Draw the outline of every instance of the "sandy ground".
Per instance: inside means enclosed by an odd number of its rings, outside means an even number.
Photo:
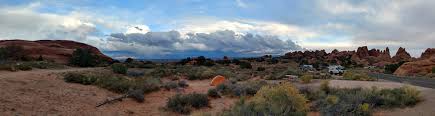
[[[166,111],[163,108],[168,98],[178,93],[190,93],[194,92],[201,93],[206,93],[209,88],[213,88],[209,84],[210,80],[192,81],[188,81],[189,87],[182,90],[172,90],[170,91],[162,90],[145,95],[145,103],[139,103],[129,98],[122,101],[109,104],[96,108],[95,105],[100,102],[109,97],[117,96],[118,94],[93,86],[89,86],[77,84],[65,83],[58,74],[63,72],[87,70],[94,70],[92,69],[81,68],[79,69],[48,70],[39,70],[15,72],[0,72],[0,115],[93,115],[115,116],[120,115],[139,115],[144,116],[165,115],[172,116],[177,114]],[[420,91],[425,101],[422,102],[413,107],[392,109],[387,111],[380,111],[375,115],[388,116],[407,116],[411,115],[422,116],[433,116],[435,113],[435,89],[416,87]],[[362,87],[369,88],[373,86],[380,88],[397,88],[406,84],[384,81],[375,82],[359,81],[331,80],[330,85],[334,87],[348,87],[346,88]],[[212,114],[216,114],[224,109],[228,109],[238,98],[234,98],[222,97],[224,98],[211,99],[209,108],[205,108],[194,110],[193,114],[200,112],[207,112]],[[321,82],[316,79],[312,85],[317,86]]]
[[[65,83],[58,74],[64,72],[86,70],[93,70],[91,69],[66,69],[62,70],[39,70],[15,72],[0,72],[0,115],[93,115],[91,116],[100,115],[108,116],[127,115],[139,115],[144,116],[167,115],[177,115],[177,114],[166,111],[161,107],[164,107],[168,98],[178,93],[190,93],[194,92],[201,93],[206,93],[208,89],[213,87],[208,85],[211,80],[193,81],[188,81],[189,86],[186,89],[177,91],[173,90],[169,91],[163,90],[155,92],[145,95],[145,103],[139,103],[129,98],[125,99],[122,101],[104,105],[100,107],[96,108],[96,104],[110,97],[119,95],[95,86],[89,86],[69,83]],[[214,114],[223,109],[228,108],[233,104],[236,99],[223,97],[225,98],[212,99],[209,108],[205,108],[193,111],[210,112]]]

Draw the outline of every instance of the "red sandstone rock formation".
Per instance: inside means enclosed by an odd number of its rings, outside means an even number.
[[[368,57],[369,56],[369,52],[367,46],[362,46],[364,47],[358,47],[356,54],[357,54],[359,58],[363,59]]]
[[[435,57],[435,48],[429,48],[424,51],[426,52],[423,52],[420,58],[423,59],[427,59],[431,57]]]
[[[395,62],[406,61],[411,61],[412,59],[412,58],[409,53],[405,50],[405,48],[400,47],[396,53],[396,54],[393,58],[393,59]]]
[[[93,53],[99,56],[103,59],[108,61],[112,61],[113,60],[109,57],[100,52],[97,48],[86,44],[77,42],[65,40],[42,40],[36,41],[16,40],[0,40],[0,47],[2,47],[10,45],[14,45],[21,46],[24,48],[24,52],[29,56],[36,59],[41,55],[44,59],[53,61],[59,63],[63,64],[67,64],[72,54],[75,49],[80,48],[88,49]]]
[[[356,52],[354,51],[342,51],[334,50],[330,53],[329,54],[324,51],[325,50],[309,51],[302,52],[300,51],[290,52],[285,55],[286,59],[287,58],[299,60],[307,60],[309,64],[310,63],[318,61],[335,62],[333,63],[341,64],[341,60],[339,59],[346,59],[350,58],[352,61],[362,65],[372,65],[381,66],[381,67],[386,64],[390,64],[391,62],[391,58],[388,46],[385,50],[374,49],[368,50],[367,46],[362,46],[364,47],[359,47]]]
[[[395,74],[401,76],[418,75],[425,75],[431,73],[433,67],[435,67],[435,57],[431,57],[431,58],[420,60],[412,62],[408,62],[400,66],[394,73]]]

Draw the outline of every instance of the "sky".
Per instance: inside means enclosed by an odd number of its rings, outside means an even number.
[[[418,57],[427,48],[435,48],[435,1],[430,0],[97,0],[7,0],[0,0],[0,40],[13,39],[36,40],[48,39],[57,40],[72,40],[95,46],[108,55],[114,58],[125,58],[129,57],[146,59],[175,58],[182,58],[201,55],[218,58],[225,55],[235,57],[258,56],[266,54],[281,55],[287,52],[302,50],[315,50],[324,49],[329,52],[334,49],[343,50],[354,50],[360,46],[382,49],[389,47],[393,56],[398,47],[404,47],[414,57]]]

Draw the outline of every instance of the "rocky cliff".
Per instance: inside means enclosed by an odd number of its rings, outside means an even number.
[[[65,40],[42,40],[36,41],[16,40],[0,40],[0,47],[14,45],[23,47],[24,49],[25,54],[30,57],[35,59],[41,56],[45,59],[48,60],[63,64],[67,64],[69,59],[72,55],[73,51],[78,48],[81,48],[88,49],[93,53],[99,56],[104,60],[110,61],[113,60],[109,57],[100,52],[97,48],[86,44],[77,42]]]
[[[428,74],[432,73],[432,68],[434,68],[435,66],[435,48],[428,48],[422,54],[420,58],[414,61],[408,62],[400,66],[394,73],[394,74],[402,76],[415,75],[423,76]]]
[[[405,48],[400,47],[396,53],[396,54],[393,58],[393,59],[395,62],[406,61],[411,61],[412,59],[412,58],[409,53],[405,50]]]
[[[401,76],[416,76],[414,75],[420,76],[424,76],[430,73],[432,73],[432,68],[435,67],[435,57],[431,57],[431,58],[420,60],[415,61],[411,62],[408,62],[400,66],[394,73],[395,74]]]

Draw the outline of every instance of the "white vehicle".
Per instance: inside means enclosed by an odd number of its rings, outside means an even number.
[[[332,65],[328,67],[328,72],[331,74],[336,74],[340,75],[344,73],[345,72],[345,68],[343,66],[337,65]]]

